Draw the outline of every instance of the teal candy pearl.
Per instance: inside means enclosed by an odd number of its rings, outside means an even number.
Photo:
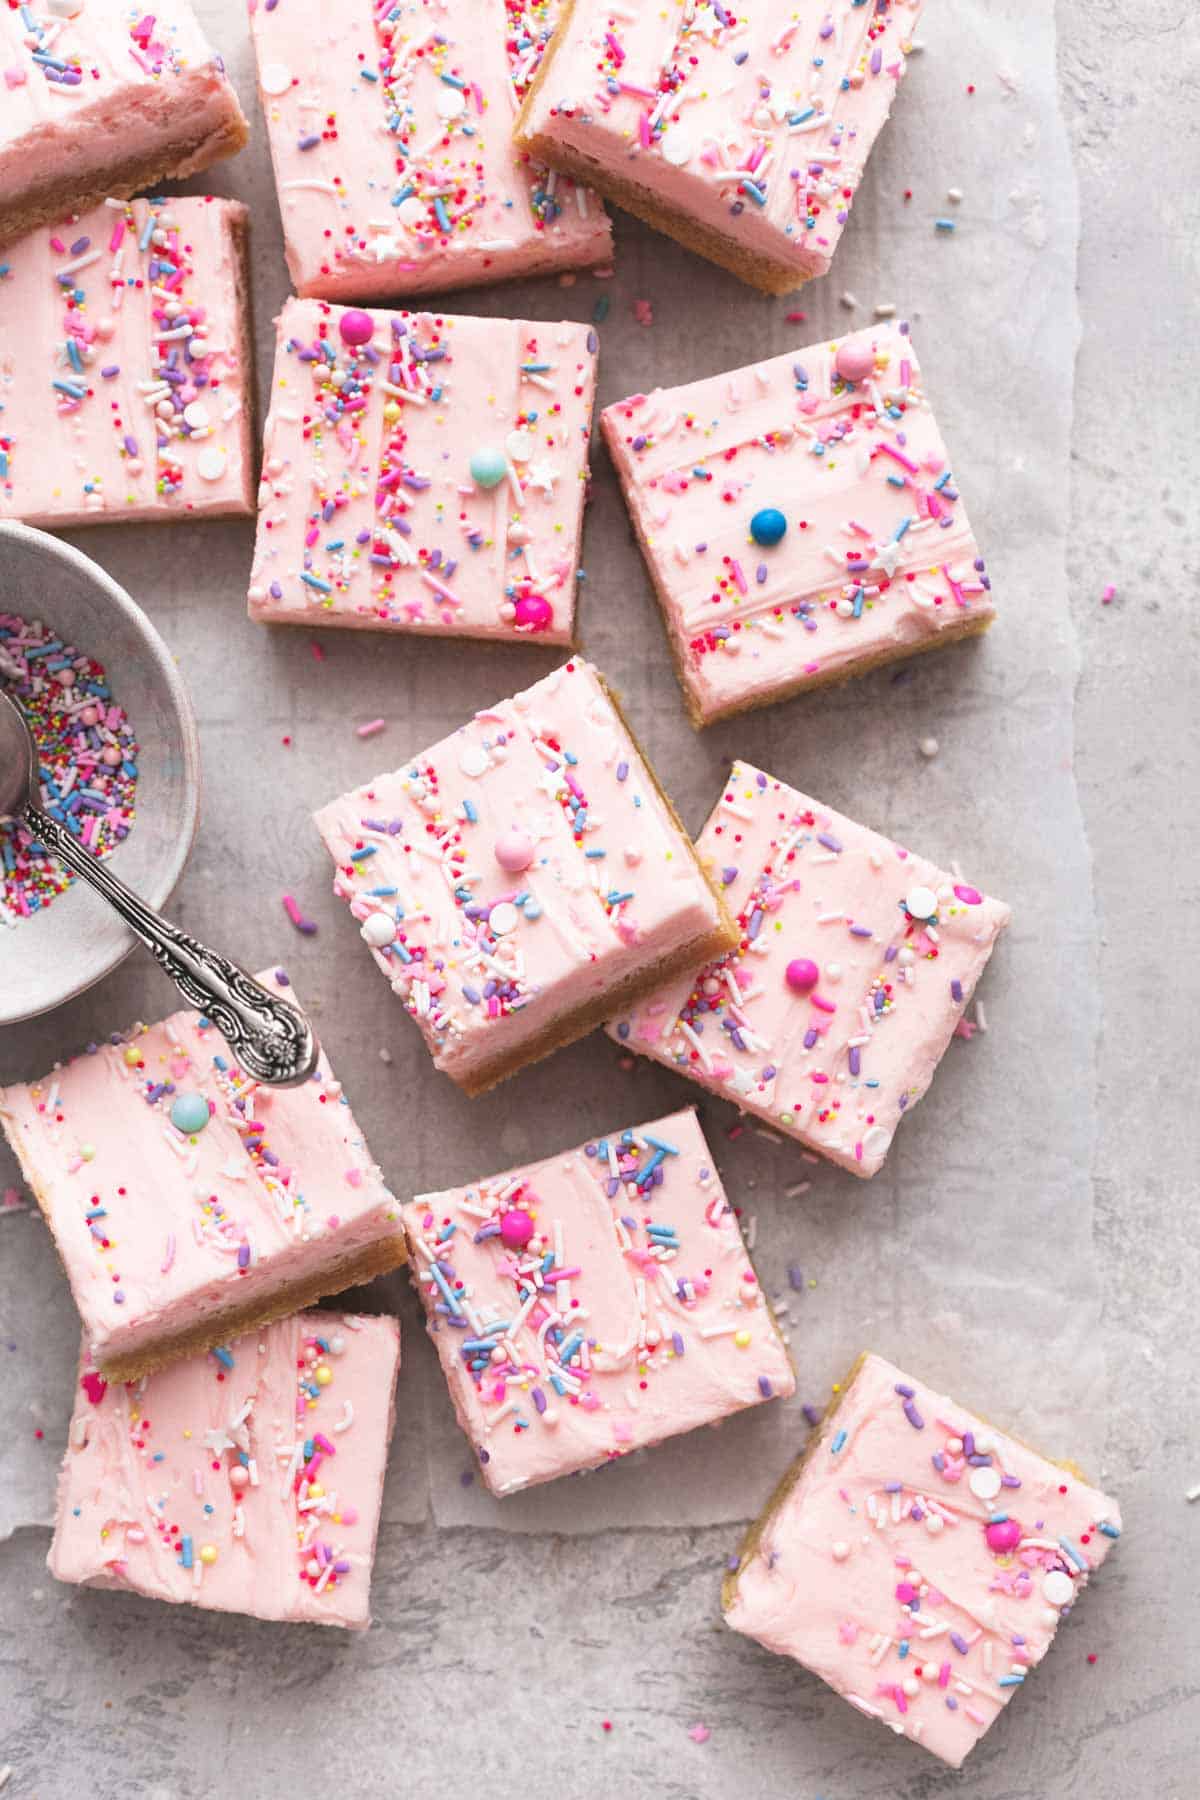
[[[183,1134],[193,1134],[203,1129],[208,1125],[210,1117],[208,1102],[202,1095],[192,1092],[184,1092],[177,1095],[171,1106],[170,1115],[172,1124]]]
[[[755,543],[764,547],[776,546],[783,538],[787,530],[787,521],[783,512],[775,508],[764,508],[754,514],[750,523],[750,534]]]
[[[492,489],[504,481],[507,471],[506,457],[503,449],[493,446],[486,446],[477,450],[470,458],[469,469],[472,478],[479,488]]]

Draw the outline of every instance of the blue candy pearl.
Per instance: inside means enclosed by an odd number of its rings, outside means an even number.
[[[777,508],[764,508],[754,514],[750,523],[750,531],[753,541],[762,547],[770,547],[780,543],[787,530],[787,521],[785,515]]]
[[[210,1117],[208,1102],[202,1095],[191,1092],[182,1092],[174,1099],[170,1112],[171,1123],[183,1134],[193,1134],[203,1129],[208,1125]]]
[[[486,489],[493,489],[505,479],[507,468],[505,453],[502,449],[493,446],[480,448],[470,457],[469,470],[472,478],[479,487]]]

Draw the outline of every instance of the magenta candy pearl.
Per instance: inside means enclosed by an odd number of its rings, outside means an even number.
[[[350,309],[343,313],[339,321],[339,330],[344,343],[355,348],[364,345],[370,341],[374,333],[374,322],[369,313],[359,309]]]
[[[514,611],[515,623],[518,629],[534,632],[546,630],[551,624],[553,619],[553,610],[549,601],[543,595],[532,593],[521,596],[516,602]]]
[[[996,1552],[1007,1552],[1015,1549],[1021,1539],[1023,1529],[1015,1519],[1011,1518],[989,1524],[985,1528],[985,1536],[989,1549]]]
[[[789,962],[785,971],[785,979],[788,986],[793,992],[802,994],[810,992],[817,984],[820,972],[817,964],[809,958],[798,958]]]
[[[529,867],[534,858],[535,848],[532,838],[527,832],[517,829],[513,829],[501,834],[496,840],[494,848],[495,859],[506,872],[514,874],[521,873]]]
[[[506,1247],[513,1250],[521,1250],[527,1246],[534,1233],[534,1222],[528,1212],[517,1207],[506,1211],[500,1219],[500,1239]]]
[[[874,370],[875,356],[873,346],[868,342],[846,342],[838,348],[835,357],[835,367],[838,374],[847,382],[859,382],[867,378]]]

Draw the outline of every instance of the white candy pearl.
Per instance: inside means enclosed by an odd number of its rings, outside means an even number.
[[[1060,1608],[1070,1603],[1074,1596],[1074,1584],[1071,1577],[1061,1570],[1052,1570],[1044,1576],[1042,1583],[1042,1594],[1052,1607]]]
[[[393,943],[396,937],[396,927],[392,920],[383,912],[375,912],[364,920],[360,928],[360,935],[370,947],[381,949]]]
[[[1000,1491],[1002,1484],[999,1472],[992,1467],[978,1467],[972,1469],[968,1479],[968,1484],[972,1493],[978,1498],[986,1501],[994,1498]]]

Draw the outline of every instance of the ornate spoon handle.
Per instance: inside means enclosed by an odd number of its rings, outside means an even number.
[[[146,946],[189,1003],[213,1021],[248,1074],[269,1085],[292,1086],[311,1077],[320,1049],[307,1019],[294,1005],[268,992],[241,967],[202,944],[146,905],[101,861],[85,849],[71,832],[33,804],[26,808],[25,820],[41,842],[106,900]]]

